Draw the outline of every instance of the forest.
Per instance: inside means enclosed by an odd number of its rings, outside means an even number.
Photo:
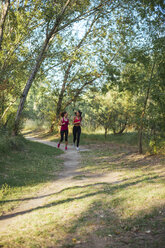
[[[0,248],[165,248],[165,74],[165,0],[20,0],[0,0]]]
[[[6,1],[1,1],[0,42],[0,117],[1,137],[4,132],[8,135],[18,135],[28,119],[36,121],[40,127],[45,121],[50,133],[57,129],[59,116],[63,110],[67,110],[71,116],[75,108],[81,108],[84,114],[84,123],[87,128],[93,130],[100,128],[105,129],[105,137],[108,132],[112,132],[116,135],[130,130],[138,133],[137,141],[139,152],[143,153],[143,143],[145,143],[150,151],[156,153],[164,144],[163,140],[165,136],[165,64],[164,57],[165,53],[164,26],[164,1],[129,1],[125,0],[121,1],[50,1],[35,0],[19,1]]]

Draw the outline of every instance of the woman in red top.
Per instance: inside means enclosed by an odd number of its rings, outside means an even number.
[[[68,127],[69,123],[68,114],[65,110],[61,115],[61,117],[62,117],[60,121],[61,131],[60,129],[61,138],[58,144],[58,149],[60,146],[60,145],[64,138],[64,134],[65,136],[65,150],[67,150],[68,140]]]
[[[77,139],[77,149],[79,152],[79,145],[80,139],[81,129],[82,113],[79,109],[76,113],[76,115],[73,119],[73,126],[74,124],[73,131],[73,144],[75,147],[75,143]]]

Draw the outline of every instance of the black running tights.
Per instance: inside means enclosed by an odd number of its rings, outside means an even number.
[[[77,147],[79,147],[80,137],[81,131],[81,127],[79,126],[74,126],[73,129],[73,143],[75,143],[77,139]]]

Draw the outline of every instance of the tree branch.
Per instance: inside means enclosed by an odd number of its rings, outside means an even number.
[[[2,44],[3,38],[4,28],[7,15],[9,10],[10,4],[10,0],[5,0],[5,2],[4,4],[2,0],[2,9],[0,23],[0,51],[2,48]]]
[[[92,84],[97,78],[95,78],[89,81],[84,83],[81,88],[74,90],[77,91],[73,97],[65,104],[64,108],[68,107],[69,105],[77,99],[82,92],[84,88],[88,85]]]

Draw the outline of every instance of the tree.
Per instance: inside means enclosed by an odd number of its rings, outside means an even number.
[[[88,118],[92,124],[97,126],[98,127],[103,127],[105,132],[105,139],[106,139],[108,131],[112,130],[115,135],[118,134],[122,134],[125,130],[127,126],[127,125],[131,125],[132,117],[132,113],[133,105],[130,100],[132,97],[128,92],[124,92],[120,93],[116,90],[110,90],[105,94],[96,93],[92,96],[88,96],[88,104],[90,107],[86,107],[88,110]]]
[[[10,7],[10,0],[4,0],[6,1],[2,1],[1,4],[1,11],[0,26],[0,50],[2,49],[2,45],[3,37],[4,30],[6,18]]]
[[[138,56],[136,50],[132,63],[128,63],[126,67],[123,71],[123,76],[122,74],[124,88],[132,92],[132,94],[136,94],[137,101],[137,105],[134,113],[135,119],[134,117],[134,122],[139,134],[139,153],[143,153],[143,135],[146,130],[153,129],[153,120],[150,126],[151,115],[153,114],[153,111],[148,111],[150,108],[150,106],[154,106],[154,108],[159,109],[159,98],[162,91],[162,84],[163,86],[162,75],[160,78],[160,68],[162,65],[162,54],[157,51],[155,54],[155,50],[152,56],[143,50],[138,50]],[[163,120],[160,113],[159,118]],[[135,59],[135,55],[136,53],[136,61]],[[154,126],[157,124],[155,122]],[[157,88],[157,91],[154,90]]]
[[[89,1],[81,2],[81,0],[79,4],[76,4],[70,0],[68,0],[64,3],[60,1],[59,0],[59,5],[55,5],[56,6],[53,8],[49,8],[47,4],[46,8],[47,6],[46,13],[46,18],[48,17],[47,12],[52,11],[53,14],[54,10],[55,7],[55,15],[50,16],[51,18],[47,20],[46,29],[46,36],[44,42],[43,42],[39,53],[37,57],[34,65],[28,79],[22,94],[18,108],[15,120],[15,124],[14,131],[15,135],[17,135],[19,127],[19,123],[20,119],[29,90],[35,78],[46,53],[49,47],[49,45],[55,36],[58,32],[64,29],[84,16],[92,14],[104,5],[104,1],[99,2],[98,4],[93,7],[89,9],[87,8],[89,5]],[[74,15],[78,12],[79,13],[75,18]],[[52,7],[53,5],[53,4],[50,0],[51,5]],[[54,20],[55,17],[55,22]]]
[[[16,112],[17,100],[19,97],[24,85],[27,76],[27,72],[32,62],[32,53],[28,45],[28,40],[32,38],[33,31],[40,26],[40,21],[37,16],[38,12],[36,10],[39,5],[39,1],[27,1],[11,1],[11,3],[8,7],[8,11],[6,11],[6,15],[5,22],[3,26],[3,39],[1,44],[0,57],[0,100],[2,107],[0,113],[0,125],[6,125],[8,116],[10,116],[10,111]],[[1,15],[1,16],[3,20],[3,15]],[[32,6],[29,5],[32,4]],[[14,125],[14,119],[13,122]]]
[[[71,78],[72,79],[69,78],[71,70],[75,63],[77,68],[77,63],[79,63],[78,58],[79,57],[78,54],[80,53],[80,49],[83,44],[84,43],[94,24],[97,19],[96,16],[95,16],[89,27],[86,31],[85,33],[73,50],[72,54],[68,56],[71,58],[69,62],[68,60],[67,63],[65,70],[64,68],[64,73],[62,85],[60,90],[57,102],[56,111],[53,121],[51,125],[50,131],[52,132],[54,127],[55,122],[56,124],[56,119],[58,119],[62,108],[62,106],[64,95],[69,86],[74,83],[75,79],[77,82],[78,78],[78,76],[75,78],[77,79]],[[73,102],[71,101],[75,101],[82,92],[82,91],[86,86],[91,84],[96,78],[94,79],[87,79],[82,85],[82,86],[77,89],[74,88],[74,92],[75,92],[71,97],[71,91],[70,94],[70,99],[65,103],[63,108],[65,109],[67,107]],[[80,77],[82,78],[82,74],[81,76],[79,76]],[[88,74],[89,76],[89,71]]]

